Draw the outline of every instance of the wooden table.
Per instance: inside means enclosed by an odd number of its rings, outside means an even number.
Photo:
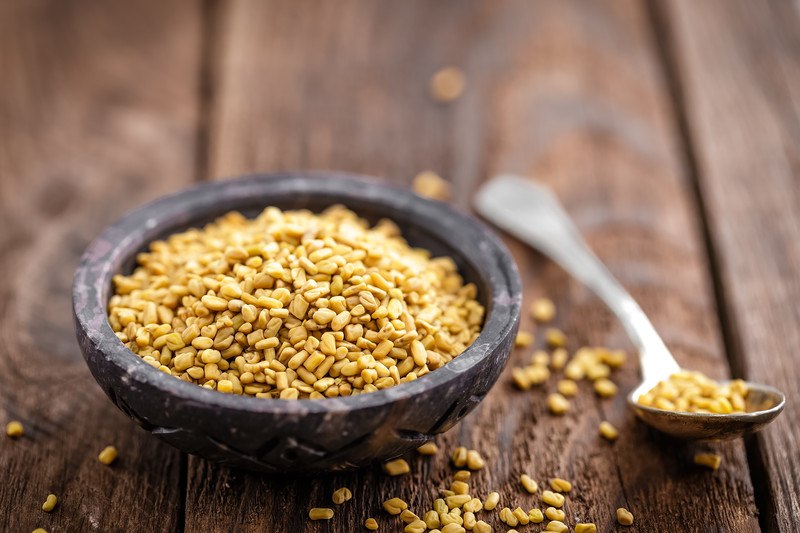
[[[563,419],[546,414],[543,391],[519,393],[509,385],[509,366],[527,360],[530,350],[518,350],[493,392],[462,424],[436,440],[446,452],[460,443],[483,451],[489,465],[473,482],[473,492],[501,491],[504,502],[530,506],[539,499],[522,494],[516,478],[523,470],[541,481],[556,473],[573,481],[576,488],[566,507],[570,521],[593,520],[601,531],[618,531],[613,510],[624,505],[637,516],[633,531],[800,531],[800,304],[800,19],[795,2],[735,0],[617,1],[269,1],[207,2],[15,0],[0,6],[0,333],[0,420],[20,419],[26,427],[24,439],[0,439],[0,530],[17,532],[43,527],[49,531],[359,531],[366,516],[377,516],[384,532],[402,530],[379,509],[385,496],[401,496],[422,512],[452,473],[444,451],[434,458],[411,457],[412,474],[388,479],[378,468],[314,478],[266,477],[230,470],[178,452],[137,428],[104,397],[82,362],[71,326],[70,282],[80,253],[101,228],[134,206],[199,181],[255,171],[294,168],[350,170],[407,183],[420,169],[435,169],[454,184],[454,204],[465,209],[477,184],[500,170],[525,174],[553,187],[596,252],[643,306],[681,362],[719,378],[732,375],[772,384],[788,395],[786,412],[756,438],[710,445],[687,444],[664,438],[635,421],[622,395],[601,402],[586,390]],[[535,252],[507,237],[523,277],[526,303],[545,293],[555,300],[572,349],[585,344],[630,348],[620,326],[596,298]],[[436,70],[450,64],[464,69],[469,85],[461,99],[445,106],[430,99],[427,82]],[[309,523],[307,509],[326,502],[337,486],[349,486],[355,497],[328,523]],[[692,465],[693,452],[710,448],[725,456],[718,472]],[[613,446],[595,436],[599,420],[608,418],[622,430]],[[118,446],[122,457],[111,469],[98,463],[96,455],[108,443]],[[633,361],[616,378],[625,393],[638,381]],[[49,491],[61,499],[53,514],[39,509]],[[495,512],[488,520],[504,532]]]

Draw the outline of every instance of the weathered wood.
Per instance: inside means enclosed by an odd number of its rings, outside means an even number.
[[[0,64],[2,68],[0,107],[0,232],[0,338],[0,422],[18,418],[25,424],[26,436],[16,442],[0,436],[0,531],[30,531],[39,526],[51,531],[155,531],[176,529],[182,520],[181,454],[140,431],[107,400],[87,371],[76,343],[71,320],[71,278],[80,255],[90,239],[123,211],[193,181],[200,37],[199,10],[193,3],[133,2],[55,2],[23,0],[0,5]],[[122,452],[118,463],[109,469],[96,460],[99,451],[111,442]],[[41,505],[49,491],[58,495],[60,502],[54,513],[42,513]]]
[[[433,168],[454,181],[457,203],[465,208],[475,185],[494,171],[511,171],[531,175],[553,186],[599,255],[642,303],[682,363],[721,378],[726,372],[701,236],[670,102],[647,17],[640,3],[526,2],[508,2],[254,2],[228,3],[220,14],[211,119],[209,174],[215,176],[284,168],[333,168],[375,174],[405,183],[422,168]],[[585,385],[570,414],[558,419],[545,414],[543,390],[522,394],[511,389],[507,374],[467,421],[437,440],[446,452],[459,443],[480,449],[488,459],[488,469],[474,476],[473,491],[483,498],[490,489],[502,492],[504,505],[531,507],[539,498],[522,494],[516,478],[524,470],[541,481],[557,474],[574,480],[576,488],[566,508],[570,521],[593,520],[603,532],[614,528],[614,509],[622,504],[638,515],[634,531],[665,531],[689,528],[749,532],[759,529],[743,446],[738,441],[718,446],[726,461],[715,475],[691,465],[692,446],[662,438],[634,421],[622,395],[610,401],[597,401]],[[190,531],[355,531],[370,514],[397,531],[401,526],[379,509],[382,499],[403,496],[418,513],[430,507],[437,487],[444,487],[452,472],[443,452],[434,459],[412,458],[412,476],[389,480],[377,469],[311,479],[265,478],[217,467],[197,459],[190,459],[185,528]],[[569,331],[572,350],[585,343],[627,347],[623,331],[596,299],[535,253],[509,239],[526,284],[526,297],[550,293],[560,306],[557,324]],[[446,107],[427,97],[428,79],[437,68],[453,63],[465,69],[469,86],[462,99]],[[306,519],[309,507],[328,504],[331,492],[345,484],[355,495],[330,523],[312,524]],[[613,446],[596,437],[597,422],[606,417],[622,429],[621,439]],[[638,379],[634,362],[618,375],[622,392],[629,392]],[[528,359],[530,350],[521,350],[512,357],[517,365]],[[499,527],[496,513],[486,513],[490,522]]]
[[[676,66],[686,104],[688,130],[696,152],[698,177],[708,216],[708,229],[715,245],[729,338],[738,372],[746,378],[776,386],[787,394],[787,408],[778,420],[750,443],[761,519],[764,530],[792,532],[800,530],[800,412],[795,405],[800,394],[800,367],[796,361],[800,346],[800,270],[800,215],[797,210],[800,193],[800,17],[796,4],[784,2],[755,3],[744,1],[671,2],[666,5]]]

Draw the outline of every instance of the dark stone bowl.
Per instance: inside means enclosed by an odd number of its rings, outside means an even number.
[[[105,230],[87,249],[75,275],[73,289],[74,318],[80,347],[95,379],[116,406],[145,429],[183,451],[229,465],[268,472],[333,470],[360,466],[402,454],[452,427],[481,401],[498,378],[508,358],[518,328],[522,288],[514,261],[504,245],[484,224],[441,203],[426,200],[405,189],[384,184],[368,178],[336,173],[278,173],[250,176],[235,180],[204,184],[155,201],[131,213]],[[317,211],[339,202],[373,222],[385,217],[397,222],[409,243],[431,250],[435,255],[452,255],[465,279],[477,283],[480,301],[488,308],[481,335],[467,350],[446,365],[414,381],[372,393],[349,397],[314,400],[261,399],[219,393],[166,375],[134,355],[115,336],[107,320],[106,307],[112,291],[112,275],[132,272],[136,255],[152,241],[187,228],[200,226],[233,209],[252,216],[271,205],[286,209],[306,208]]]

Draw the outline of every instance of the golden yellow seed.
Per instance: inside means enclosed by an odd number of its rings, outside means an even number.
[[[439,514],[434,510],[430,510],[425,513],[423,520],[429,529],[437,529],[441,525],[440,520]]]
[[[552,414],[557,415],[562,415],[566,413],[570,408],[570,404],[568,400],[562,395],[558,393],[550,393],[547,398],[547,404],[548,408]]]
[[[471,470],[478,470],[484,467],[485,463],[480,453],[475,450],[469,450],[467,454],[467,462],[466,466]]]
[[[565,498],[562,494],[554,492],[548,490],[542,491],[542,496],[541,498],[543,502],[549,505],[557,508],[561,508],[565,502]]]
[[[404,510],[408,508],[408,504],[399,498],[391,498],[383,503],[383,508],[390,514],[394,515],[398,515]]]
[[[230,380],[220,380],[217,384],[217,391],[225,393],[233,393],[233,382]],[[284,390],[289,390],[288,388]],[[284,398],[287,399],[289,398]]]
[[[545,338],[548,345],[552,348],[562,348],[566,347],[567,341],[566,335],[560,329],[554,328],[548,328],[545,332]]]
[[[553,350],[551,358],[551,367],[555,370],[562,370],[568,362],[569,354],[565,348],[557,348]]]
[[[468,530],[473,530],[477,522],[474,512],[469,511],[465,511],[463,518],[463,527]]]
[[[98,459],[102,464],[106,465],[110,465],[117,459],[118,455],[117,449],[113,446],[107,446],[98,454]]]
[[[56,507],[57,503],[57,497],[53,494],[49,494],[46,499],[42,506],[42,510],[46,512],[51,512]]]
[[[549,322],[554,318],[556,311],[554,303],[548,298],[541,297],[543,298],[538,298],[531,303],[530,312],[531,316],[538,322],[543,323]]]
[[[512,368],[512,379],[514,384],[518,389],[523,390],[528,390],[531,386],[531,381],[528,376],[528,374],[524,368]]]
[[[312,508],[309,512],[309,518],[312,520],[330,520],[334,515],[333,509],[329,508]]]
[[[563,521],[565,520],[566,515],[564,511],[560,509],[556,509],[555,507],[547,507],[544,513],[546,517],[550,520],[554,520]]]
[[[577,523],[574,528],[574,533],[597,533],[597,526],[593,523]]]
[[[629,526],[633,524],[634,518],[631,512],[624,508],[618,508],[616,511],[616,515],[618,523],[625,526]]]
[[[694,463],[698,465],[705,466],[713,470],[717,470],[721,464],[722,458],[721,456],[713,453],[696,453],[694,456]]]
[[[539,385],[545,383],[549,379],[550,373],[549,369],[543,365],[534,364],[525,368],[525,373],[527,378],[532,385]]]
[[[347,488],[342,487],[333,492],[332,496],[332,500],[335,504],[340,505],[347,501],[349,501],[352,497],[352,492]]]
[[[442,498],[438,498],[434,500],[433,509],[435,511],[441,516],[442,515],[448,513],[449,509],[444,499]]]
[[[41,528],[37,528],[33,530],[32,533],[48,533],[45,529]]]
[[[451,459],[453,465],[459,468],[466,466],[467,462],[468,450],[464,447],[457,447],[452,454]]]
[[[606,421],[602,421],[599,425],[599,432],[602,437],[610,441],[615,441],[618,437],[618,431],[610,422]]]
[[[522,510],[519,506],[512,511],[513,516],[517,518],[518,523],[521,525],[527,525],[529,522],[529,517],[528,513]]]
[[[517,526],[519,522],[516,516],[514,515],[512,510],[507,507],[505,507],[500,511],[499,516],[500,520],[512,527]]]
[[[493,533],[493,530],[490,524],[482,520],[476,522],[473,528],[473,533]]]
[[[561,394],[566,397],[573,397],[577,395],[578,391],[578,386],[576,382],[570,379],[561,379],[557,384],[557,391]]]
[[[477,513],[483,509],[483,504],[480,499],[476,498],[472,498],[470,501],[463,505],[463,510],[467,512]]]
[[[487,497],[483,505],[483,508],[488,511],[494,510],[498,504],[500,499],[500,496],[498,492],[490,492]]]
[[[438,447],[433,441],[429,441],[422,445],[417,448],[417,452],[421,455],[435,455],[438,451]]]
[[[453,479],[456,481],[460,481],[467,482],[470,480],[471,476],[471,472],[467,470],[459,470],[453,475]]]
[[[413,178],[411,186],[414,192],[421,196],[442,201],[446,201],[450,199],[451,193],[451,188],[449,183],[436,173],[430,170],[426,170],[419,173]]]
[[[597,395],[606,398],[612,397],[616,395],[618,391],[616,384],[610,380],[606,378],[602,378],[594,381],[594,389]]]
[[[378,526],[379,527],[377,522],[374,518],[370,517],[370,518],[365,519],[364,526],[367,530],[374,531],[378,530]]]
[[[520,477],[520,482],[525,490],[532,495],[538,491],[538,485],[536,481],[526,474],[522,474]]]
[[[407,462],[403,459],[396,459],[391,461],[384,463],[383,468],[386,473],[391,476],[397,476],[406,474],[410,472],[410,468]]]
[[[455,494],[467,494],[469,491],[469,486],[466,482],[456,480],[452,482],[450,486],[450,490]]]
[[[447,103],[455,100],[460,97],[464,90],[466,85],[466,78],[462,70],[456,67],[444,67],[436,72],[431,79],[430,84],[430,95],[437,101],[443,103]]]
[[[545,530],[559,533],[563,533],[569,530],[568,526],[562,522],[557,520],[553,520],[547,523]]]
[[[24,435],[24,428],[20,421],[13,420],[8,422],[6,426],[6,432],[7,436],[13,438],[18,438]]]
[[[540,508],[534,508],[529,511],[529,521],[532,523],[540,523],[544,521],[544,515]]]
[[[552,490],[558,492],[567,493],[572,490],[572,484],[568,481],[561,478],[552,478],[549,483]]]
[[[445,497],[445,502],[449,509],[459,508],[461,507],[472,499],[469,494],[453,494],[455,495]]]
[[[408,509],[404,509],[400,514],[400,519],[407,524],[409,524],[420,519],[417,515]]]
[[[406,525],[404,529],[404,533],[423,533],[426,531],[427,527],[424,521],[420,520],[421,519],[417,519]]]
[[[460,524],[456,523],[451,523],[446,525],[441,529],[441,533],[465,533],[466,530]]]
[[[528,347],[533,343],[534,339],[533,335],[529,332],[523,331],[519,331],[515,339],[515,347]]]

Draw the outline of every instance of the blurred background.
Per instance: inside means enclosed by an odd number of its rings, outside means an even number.
[[[144,202],[202,181],[270,170],[331,169],[358,172],[409,185],[419,172],[431,170],[450,182],[452,204],[467,210],[476,186],[497,172],[515,172],[546,183],[555,190],[594,249],[639,300],[678,357],[715,377],[735,375],[778,386],[791,398],[799,389],[800,213],[800,7],[793,1],[705,0],[534,1],[528,0],[173,1],[11,0],[0,4],[0,325],[0,414],[30,419],[37,442],[0,451],[0,511],[16,510],[7,527],[17,531],[33,525],[35,516],[19,507],[19,500],[39,497],[39,486],[57,479],[76,503],[51,520],[64,530],[148,530],[217,529],[211,517],[274,531],[296,527],[261,521],[247,502],[228,506],[216,494],[282,509],[307,496],[302,484],[280,485],[285,498],[276,497],[274,486],[219,470],[167,448],[137,430],[104,399],[80,359],[71,324],[70,283],[81,252],[102,227]],[[609,508],[621,494],[661,502],[653,516],[710,519],[714,531],[797,531],[800,414],[789,405],[784,415],[760,438],[727,448],[725,480],[692,477],[671,457],[637,464],[635,453],[654,445],[640,427],[615,454],[598,451],[594,474],[626,470],[601,499]],[[623,346],[626,335],[593,297],[521,244],[506,238],[522,271],[528,302],[533,295],[550,294],[581,342]],[[107,478],[80,451],[105,441],[122,442],[134,464],[153,466]],[[571,422],[538,427],[569,443],[575,427],[592,424],[599,408],[591,404]],[[473,417],[459,435],[488,436],[519,429],[520,420],[486,426]],[[143,517],[107,503],[112,498],[127,501],[147,492],[153,512]],[[710,514],[688,509],[673,493],[691,489]],[[507,412],[506,398],[487,399],[483,414]],[[677,485],[654,488],[639,481],[670,474]],[[555,466],[573,460],[566,454],[549,456]],[[624,400],[610,408],[625,419]]]

